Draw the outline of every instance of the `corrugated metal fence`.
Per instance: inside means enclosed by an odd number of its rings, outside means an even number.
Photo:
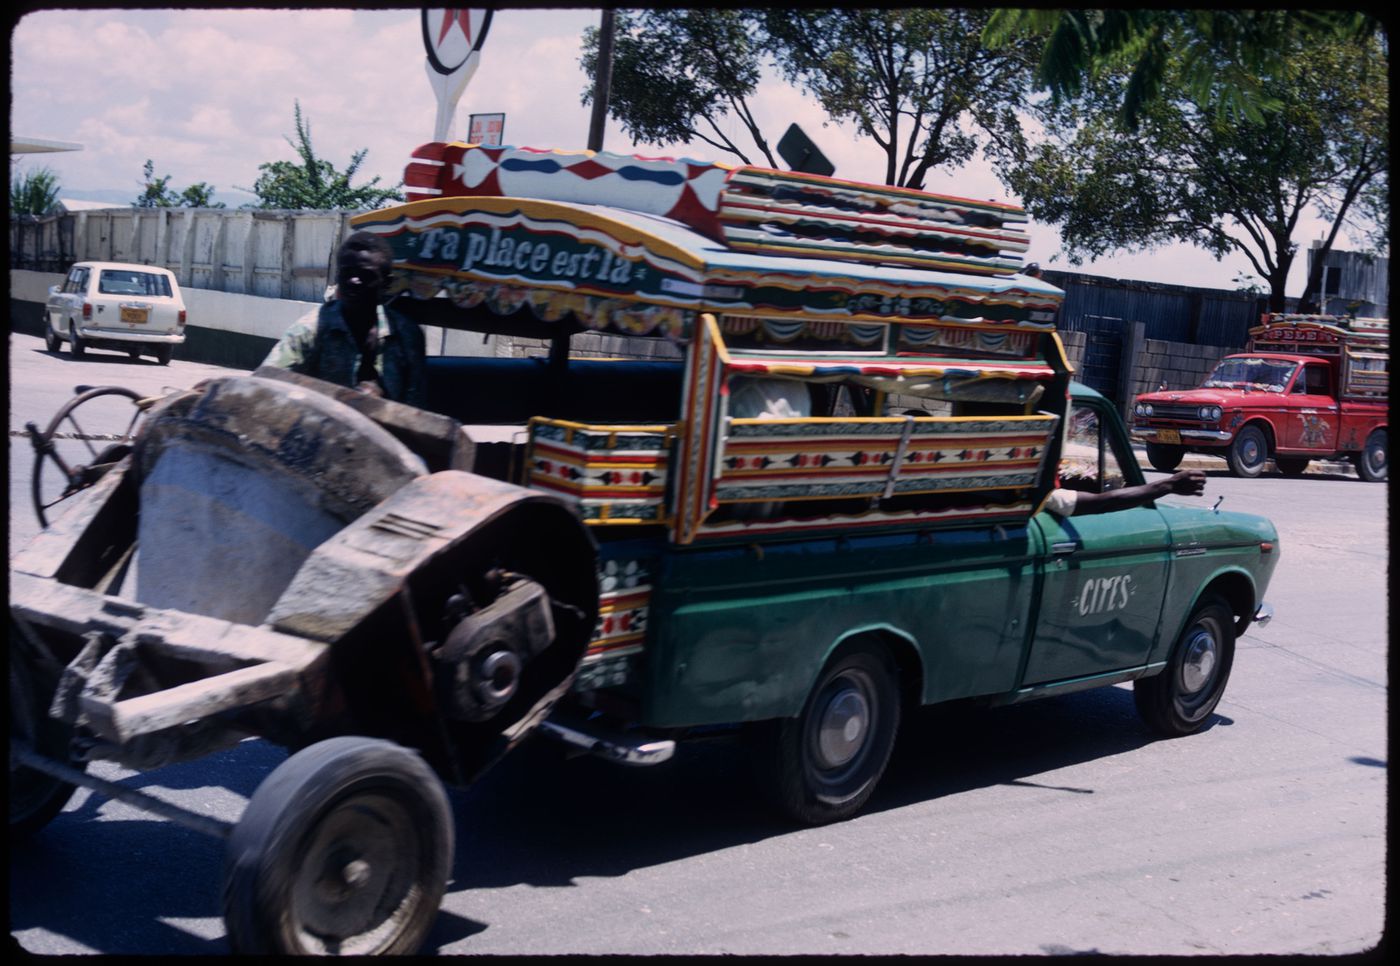
[[[1265,304],[1259,296],[1241,292],[1117,279],[1046,270],[1044,280],[1062,288],[1066,293],[1058,324],[1061,329],[1072,331],[1090,331],[1099,328],[1098,319],[1144,322],[1146,339],[1233,348],[1241,347],[1248,341],[1248,329],[1257,323]]]

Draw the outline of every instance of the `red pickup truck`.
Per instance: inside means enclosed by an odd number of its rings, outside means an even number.
[[[1300,475],[1312,459],[1352,459],[1362,480],[1383,482],[1387,477],[1388,417],[1388,320],[1314,315],[1266,314],[1251,332],[1247,352],[1225,356],[1196,390],[1150,392],[1135,397],[1132,436],[1145,443],[1148,461],[1160,472],[1174,471],[1187,451],[1223,456],[1236,477],[1258,477],[1270,458],[1284,475]]]

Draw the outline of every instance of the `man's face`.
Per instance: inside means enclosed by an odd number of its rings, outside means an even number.
[[[352,251],[340,258],[337,276],[338,298],[353,307],[376,305],[388,278],[388,266],[380,254],[366,251]]]

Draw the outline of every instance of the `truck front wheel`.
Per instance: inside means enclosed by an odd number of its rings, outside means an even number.
[[[1174,472],[1180,464],[1183,458],[1185,450],[1184,446],[1147,442],[1146,447],[1146,453],[1148,461],[1153,468],[1161,472],[1168,473]]]
[[[1246,426],[1239,431],[1227,452],[1227,460],[1231,473],[1237,477],[1252,478],[1259,476],[1269,457],[1267,440],[1263,432],[1255,426]]]
[[[805,824],[823,824],[851,817],[867,802],[888,763],[899,723],[900,699],[894,665],[888,652],[876,645],[863,644],[842,653],[823,670],[798,717],[760,724],[755,730],[757,775],[766,795],[788,817]]]
[[[1234,616],[1225,601],[1213,596],[1200,601],[1177,641],[1165,669],[1153,677],[1137,679],[1134,683],[1134,698],[1137,709],[1150,730],[1162,737],[1177,737],[1198,731],[1218,704],[1230,675],[1235,645]]]
[[[1387,455],[1388,441],[1388,431],[1378,429],[1370,433],[1366,440],[1364,449],[1353,457],[1358,474],[1362,480],[1373,482],[1385,482],[1388,475],[1388,459]]]

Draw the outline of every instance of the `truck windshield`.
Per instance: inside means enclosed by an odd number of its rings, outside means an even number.
[[[1234,357],[1221,360],[1203,383],[1203,388],[1230,388],[1283,393],[1296,367],[1296,363],[1262,358]]]

